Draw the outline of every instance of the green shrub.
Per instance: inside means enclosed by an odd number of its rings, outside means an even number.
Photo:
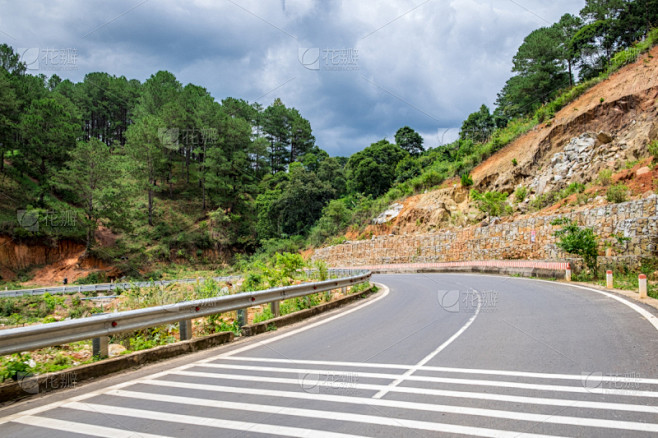
[[[612,180],[612,170],[608,169],[604,169],[600,171],[598,176],[597,181],[600,185],[606,186],[611,184]]]
[[[655,140],[648,145],[648,150],[651,155],[656,159],[658,158],[658,140]]]
[[[579,226],[572,220],[565,218],[559,218],[552,221],[550,225],[562,225],[563,227],[552,234],[559,239],[556,242],[558,247],[567,253],[582,257],[586,265],[593,274],[596,275],[597,260],[598,254],[598,239],[592,228]]]
[[[469,187],[473,185],[473,180],[470,174],[465,174],[461,175],[461,183],[462,187]]]
[[[618,203],[625,202],[628,198],[628,187],[622,184],[616,184],[609,187],[606,193],[606,197],[608,201],[614,203]]]
[[[516,202],[522,202],[526,199],[528,191],[527,187],[522,186],[518,187],[517,187],[514,193],[515,198]]]
[[[512,162],[512,165],[516,167],[518,164],[518,162],[516,158],[513,158],[511,162]]]
[[[510,211],[506,209],[506,203],[508,195],[500,192],[492,191],[481,193],[474,189],[471,189],[471,197],[476,203],[479,209],[490,216],[501,216]]]
[[[564,189],[559,192],[559,198],[562,199],[566,198],[572,195],[573,194],[580,193],[584,192],[585,188],[586,188],[584,184],[578,182],[574,182],[568,185],[566,189]]]

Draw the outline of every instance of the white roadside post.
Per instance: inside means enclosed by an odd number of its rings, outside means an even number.
[[[645,274],[640,274],[638,278],[639,284],[639,298],[647,298],[647,278]]]
[[[607,270],[606,273],[606,287],[609,288],[613,288],[613,275],[612,270]]]
[[[567,263],[566,268],[565,276],[565,280],[569,282],[571,281],[572,274],[570,266],[570,263]]]

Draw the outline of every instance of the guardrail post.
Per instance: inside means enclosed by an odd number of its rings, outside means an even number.
[[[92,355],[97,358],[109,357],[109,336],[100,336],[102,337],[92,338]]]
[[[606,273],[606,287],[609,288],[613,288],[613,275],[612,270],[607,270]]]
[[[270,308],[271,312],[274,316],[275,317],[279,317],[280,315],[280,303],[277,299],[277,301],[272,301],[270,304]]]
[[[342,296],[343,295],[347,295],[347,287],[345,286],[344,285],[341,289]]]
[[[243,326],[248,324],[247,310],[248,309],[245,308],[237,310],[237,319],[240,326]]]
[[[180,320],[179,323],[179,329],[180,341],[188,340],[192,338],[193,336],[192,324],[192,320],[191,319],[187,319],[185,320]]]
[[[640,274],[638,278],[639,284],[639,298],[647,298],[647,276],[644,274]]]
[[[566,269],[565,276],[565,280],[569,282],[571,281],[572,274],[570,266],[570,265],[568,262]]]

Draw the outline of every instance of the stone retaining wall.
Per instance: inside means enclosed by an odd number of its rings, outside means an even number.
[[[608,239],[614,234],[619,233],[630,239],[619,255],[635,260],[648,257],[655,257],[658,240],[658,196],[653,195],[645,199],[603,206],[583,211],[560,215],[521,218],[513,222],[484,226],[476,225],[456,230],[447,230],[429,234],[374,236],[371,240],[349,241],[342,244],[316,250],[312,259],[325,261],[331,266],[357,266],[381,264],[445,262],[453,261],[523,259],[528,260],[563,260],[571,258],[556,246],[553,232],[560,227],[549,224],[554,218],[567,216],[582,225],[594,228],[595,233],[603,239]],[[601,245],[601,256],[605,251]]]

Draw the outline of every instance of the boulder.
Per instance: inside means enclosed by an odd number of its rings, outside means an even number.
[[[602,131],[597,134],[597,140],[602,144],[607,144],[611,142],[612,142],[613,138],[610,134],[603,131]]]

